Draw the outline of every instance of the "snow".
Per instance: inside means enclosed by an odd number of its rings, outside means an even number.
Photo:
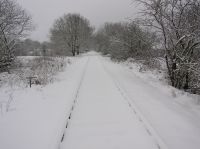
[[[116,64],[104,59],[105,65],[109,71],[112,75],[112,78],[117,81],[126,93],[128,97],[132,100],[132,102],[139,110],[145,118],[158,134],[169,148],[174,149],[178,148],[185,149],[191,148],[194,149],[198,149],[200,146],[200,110],[199,105],[195,105],[195,104],[190,96],[186,96],[187,94],[177,96],[176,98],[172,96],[171,91],[172,88],[167,85],[163,82],[155,81],[157,76],[151,77],[150,72],[144,73],[139,72],[134,66],[130,69],[124,67],[124,65]],[[180,92],[174,89],[172,90],[176,95]],[[190,101],[190,106],[185,104]],[[185,101],[180,101],[183,97]]]
[[[81,58],[72,65],[67,67],[64,73],[60,73],[58,77],[59,81],[49,85],[45,87],[33,86],[33,88],[26,88],[21,90],[19,89],[12,93],[8,92],[8,90],[4,88],[1,88],[0,95],[0,99],[6,101],[9,96],[8,94],[12,94],[13,101],[10,108],[15,109],[7,112],[3,105],[3,110],[0,116],[0,148],[5,149],[44,149],[53,149],[58,148],[64,130],[65,124],[65,118],[70,110],[72,102],[73,97],[82,71],[82,67],[86,61],[85,59]]]
[[[69,148],[80,149],[78,148],[91,149],[93,148],[98,149],[107,149],[122,148],[131,149],[135,147],[139,149],[143,149],[147,148],[150,149],[156,148],[156,145],[148,134],[143,126],[136,116],[131,110],[128,106],[128,104],[120,93],[110,77],[106,72],[100,62],[97,56],[90,59],[83,82],[73,113],[68,128],[66,129],[65,136],[66,136],[62,144],[61,149]]]
[[[169,83],[167,79],[165,78],[167,77],[166,74],[167,74],[166,65],[163,59],[159,59],[161,66],[160,70],[157,70],[159,69],[141,71],[142,66],[143,67],[141,63],[137,63],[136,61],[132,62],[133,60],[130,59],[130,60],[124,62],[122,67],[125,67],[129,68],[125,70],[129,72],[135,74],[133,75],[138,77],[139,79],[144,81],[150,85],[158,89],[163,93],[169,95],[167,96],[171,96],[171,97],[167,99],[170,100],[173,102],[177,102],[178,104],[182,104],[182,106],[184,106],[190,109],[191,110],[195,110],[199,111],[200,109],[200,96],[198,95],[192,94],[176,89],[169,85]],[[200,112],[196,113],[197,114]]]
[[[133,148],[142,149],[180,149],[200,149],[200,106],[196,103],[197,97],[183,93],[172,88],[165,82],[160,82],[161,77],[157,73],[145,72],[140,73],[136,64],[120,64],[114,63],[107,58],[105,58],[94,52],[90,52],[75,59],[72,64],[67,66],[64,71],[58,74],[55,82],[46,86],[33,86],[33,88],[18,88],[14,90],[10,89],[6,86],[0,87],[0,148],[5,149],[80,149],[125,149]]]

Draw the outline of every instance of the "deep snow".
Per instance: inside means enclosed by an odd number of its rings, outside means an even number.
[[[0,128],[0,148],[5,149],[78,149],[96,149],[100,148],[119,149],[129,148],[146,149],[156,148],[181,149],[200,149],[200,107],[193,102],[188,102],[191,98],[184,94],[177,97],[172,96],[171,88],[164,83],[154,82],[144,73],[140,73],[134,66],[130,69],[122,64],[117,64],[103,57],[96,53],[92,52],[81,56],[73,63],[65,69],[65,71],[57,75],[57,81],[45,87],[34,86],[31,90],[30,88],[19,89],[12,92],[4,88],[0,88],[0,101],[11,101],[11,105],[6,102],[1,102]],[[183,96],[185,102],[179,102]],[[69,126],[65,129],[67,121]],[[64,132],[63,143],[61,141]],[[184,103],[191,103],[189,106]],[[177,94],[180,92],[173,90]]]

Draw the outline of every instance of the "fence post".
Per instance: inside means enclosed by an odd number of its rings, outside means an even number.
[[[38,77],[27,77],[28,81],[29,79],[29,85],[31,89],[32,84],[33,84],[32,80]]]

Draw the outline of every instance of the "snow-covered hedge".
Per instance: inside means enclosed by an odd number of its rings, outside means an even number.
[[[17,58],[16,58],[15,62],[11,69],[10,73],[6,72],[2,73],[0,73],[0,87],[4,86],[15,87],[13,88],[18,87],[23,88],[28,86],[28,81],[27,77],[35,77],[37,78],[33,80],[34,84],[39,85],[46,85],[53,82],[56,74],[64,69],[67,63],[71,63],[71,61],[69,58],[61,57],[19,57]]]

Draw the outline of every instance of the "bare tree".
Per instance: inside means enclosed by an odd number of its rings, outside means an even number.
[[[130,57],[132,57],[140,59],[147,59],[151,54],[150,52],[154,44],[154,38],[153,34],[142,29],[134,22],[122,22],[124,23],[118,22],[120,23],[106,23],[103,29],[99,30],[96,36],[97,41],[100,48],[104,47],[103,51],[104,53],[107,49],[107,53],[111,54],[114,58],[122,59],[126,59]],[[105,39],[103,41],[102,37],[103,38]],[[105,47],[106,45],[109,47]]]
[[[31,17],[27,14],[25,10],[20,7],[15,1],[11,0],[0,0],[0,69],[1,71],[6,70],[8,70],[8,68],[11,64],[14,58],[14,50],[17,40],[25,35],[26,34],[24,33],[32,28],[31,23]]]
[[[93,35],[94,37],[96,49],[96,51],[100,52],[104,54],[108,54],[109,52],[108,53],[110,45],[111,44],[109,40],[109,37],[106,32],[104,27],[101,28]]]
[[[143,13],[145,18],[146,19],[142,20],[143,25],[147,26],[152,27],[156,30],[158,34],[162,35],[162,41],[165,51],[165,55],[168,72],[171,82],[172,86],[176,87],[176,88],[188,90],[191,86],[191,81],[194,74],[197,75],[196,71],[198,66],[197,62],[197,58],[195,54],[198,49],[200,42],[199,36],[200,22],[200,0],[147,0],[149,1],[143,0],[138,0],[144,7]]]
[[[68,48],[70,49],[73,56],[80,53],[80,48],[87,44],[88,39],[91,37],[93,30],[93,29],[90,25],[89,21],[85,18],[83,17],[79,14],[68,14],[56,20],[53,27],[50,32],[51,32],[51,42],[55,45],[60,47],[60,50],[69,51],[67,50]]]

